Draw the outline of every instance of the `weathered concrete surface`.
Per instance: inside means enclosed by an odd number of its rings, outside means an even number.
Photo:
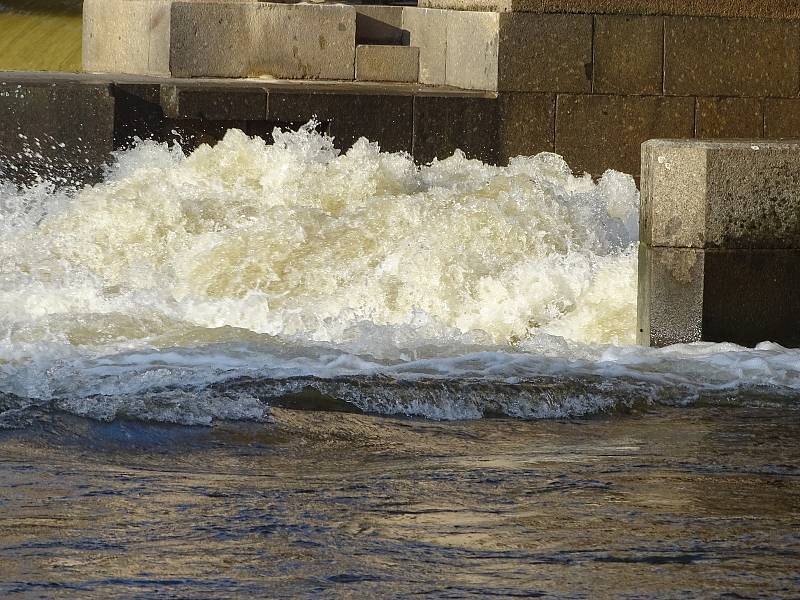
[[[507,12],[512,11],[543,13],[575,13],[694,16],[743,17],[759,17],[777,19],[800,19],[800,0],[419,0],[420,7],[462,10],[475,10]]]
[[[169,75],[170,10],[172,2],[167,0],[87,0],[83,4],[83,34],[82,61],[84,70],[89,72]]]
[[[800,87],[800,26],[799,22],[764,19],[736,19],[680,18],[665,19],[665,55],[664,90],[666,94],[716,96],[796,96]]]
[[[643,179],[642,185],[641,240],[652,246],[737,249],[779,249],[800,248],[800,141],[754,141],[650,140],[642,146]]]
[[[730,341],[749,346],[768,339],[789,346],[800,346],[800,141],[743,141],[650,140],[642,147],[642,187],[640,221],[638,336],[640,343],[658,346],[691,341]]]
[[[768,98],[764,100],[764,138],[800,138],[800,98],[780,99]]]
[[[399,45],[403,43],[403,6],[385,6],[359,5],[354,7],[356,12],[356,45],[376,45],[380,44],[393,45]]]
[[[495,13],[449,11],[446,16],[447,20],[446,55],[446,85],[467,89],[498,90],[498,85],[500,15]]]
[[[748,347],[764,341],[773,341],[789,347],[800,347],[800,250],[733,250],[651,247],[641,243],[639,257],[638,326],[637,343],[656,347],[699,341],[734,342]]]
[[[758,98],[697,98],[696,111],[695,131],[698,138],[758,138],[764,135],[764,120],[763,101]]]
[[[641,16],[601,15],[594,19],[593,89],[594,93],[617,94],[661,94],[663,83],[663,19],[659,17]]]
[[[504,93],[498,96],[498,111],[497,160],[504,165],[512,158],[518,156],[530,156],[543,152],[555,152],[555,94]]]
[[[609,168],[638,176],[641,156],[641,144],[647,140],[656,137],[691,138],[694,133],[694,98],[648,96],[584,95],[558,95],[557,104],[555,138],[555,151],[567,158],[571,167],[577,172],[585,171],[597,176]]]
[[[80,182],[97,180],[113,149],[114,113],[114,101],[107,84],[88,81],[84,84],[65,82],[60,85],[53,85],[47,80],[17,81],[1,80],[0,86],[0,177],[19,183],[30,183],[39,179],[49,180],[62,184],[75,184]]]
[[[447,38],[448,12],[434,9],[421,9],[414,7],[403,7],[403,18],[402,25],[404,32],[404,42],[408,45],[420,48],[420,63],[419,82],[423,84],[436,85],[445,85],[446,81]]]
[[[419,59],[420,53],[419,48],[407,46],[375,45],[359,45],[356,49],[356,79],[360,81],[411,82],[417,82],[419,78]]]

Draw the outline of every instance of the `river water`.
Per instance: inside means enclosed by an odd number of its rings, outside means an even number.
[[[344,155],[310,126],[298,132],[277,132],[271,145],[232,130],[220,144],[191,153],[145,141],[119,155],[101,184],[78,190],[58,189],[44,181],[23,190],[0,183],[0,593],[9,597],[504,597],[791,597],[800,595],[800,493],[797,442],[800,425],[800,352],[765,341],[754,349],[707,343],[648,349],[634,346],[639,195],[631,177],[610,171],[597,182],[574,175],[556,155],[519,158],[503,169],[456,156],[420,168],[403,154],[386,154],[363,139]]]

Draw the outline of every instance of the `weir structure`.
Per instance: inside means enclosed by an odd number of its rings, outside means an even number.
[[[366,5],[263,2],[256,0],[85,0],[83,7],[83,74],[0,73],[0,177],[24,183],[41,177],[64,182],[96,180],[114,150],[129,146],[136,137],[179,142],[186,148],[219,140],[231,126],[269,139],[273,126],[298,127],[313,118],[345,150],[361,135],[379,143],[383,150],[408,152],[421,163],[461,150],[469,157],[496,164],[545,151],[562,154],[575,171],[600,176],[607,168],[642,176],[643,206],[640,294],[640,342],[655,345],[704,339],[755,343],[767,338],[798,346],[798,248],[794,228],[799,210],[793,166],[794,144],[767,143],[763,139],[800,138],[800,0],[419,0],[419,5]],[[651,138],[744,138],[741,144],[654,142],[646,144],[640,174],[640,145]]]

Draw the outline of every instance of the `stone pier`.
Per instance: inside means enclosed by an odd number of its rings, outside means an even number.
[[[800,346],[800,141],[737,140],[733,141],[650,140],[642,148],[642,208],[640,218],[638,341],[644,345],[663,346],[675,343],[701,341],[728,341],[750,346],[767,340],[793,347]]]

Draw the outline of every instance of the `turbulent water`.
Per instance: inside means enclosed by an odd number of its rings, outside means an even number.
[[[298,132],[275,132],[273,145],[232,130],[220,144],[185,155],[180,148],[143,142],[119,155],[100,184],[67,190],[44,182],[23,190],[0,184],[0,595],[4,598],[658,598],[785,598],[798,596],[800,473],[800,353],[765,341],[755,349],[708,343],[649,349],[634,345],[638,192],[631,177],[610,171],[598,181],[577,175],[555,154],[516,159],[507,167],[491,167],[456,155],[423,167],[362,140],[342,155],[310,125]]]
[[[297,132],[275,132],[273,144],[232,129],[216,147],[203,146],[187,156],[179,147],[146,142],[118,154],[102,183],[80,189],[56,189],[46,182],[21,190],[8,184],[0,186],[0,427],[20,427],[55,409],[106,421],[119,417],[187,424],[209,424],[218,420],[268,420],[274,406],[319,407],[440,419],[471,419],[497,414],[529,419],[624,411],[658,403],[749,402],[793,403],[800,393],[800,353],[766,342],[751,350],[728,344],[694,344],[655,350],[634,346],[639,195],[632,177],[609,170],[599,181],[573,175],[563,159],[552,154],[515,158],[507,168],[490,166],[456,155],[418,167],[408,155],[385,153],[364,139],[342,154],[310,125]]]

